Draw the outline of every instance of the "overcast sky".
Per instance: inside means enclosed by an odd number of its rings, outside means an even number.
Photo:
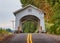
[[[21,5],[20,0],[0,0],[0,27],[7,28],[12,28],[12,24],[11,20],[14,20],[15,19],[15,15],[14,17],[13,12],[21,8]]]

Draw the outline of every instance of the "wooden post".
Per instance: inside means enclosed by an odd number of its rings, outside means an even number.
[[[21,26],[18,26],[18,33],[22,33]]]
[[[19,25],[18,27],[18,33],[20,33],[20,30],[21,32]]]
[[[39,31],[40,34],[42,31],[42,26],[40,26]]]

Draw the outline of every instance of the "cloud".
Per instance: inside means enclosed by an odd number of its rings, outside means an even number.
[[[11,27],[12,29],[12,23],[10,22],[6,23],[8,22],[3,22],[5,23],[0,23],[0,27],[6,28],[7,26],[7,28]]]
[[[21,4],[19,0],[0,0],[0,27],[2,27],[9,28],[7,27],[12,28],[12,25],[10,21],[13,19],[14,20],[15,20],[15,16],[13,14],[14,11],[21,8]]]
[[[3,22],[5,23],[0,23],[0,27],[5,28],[9,28],[13,30],[15,30],[12,28],[15,27],[15,23],[14,22],[14,27],[12,22]]]

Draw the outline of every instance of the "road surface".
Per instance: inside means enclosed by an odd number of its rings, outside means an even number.
[[[31,34],[28,38],[28,34],[30,33],[22,33],[20,34],[15,34],[11,37],[9,39],[9,37],[4,40],[1,42],[0,43],[28,43],[27,40],[29,41],[29,40],[33,41],[31,42],[30,43],[60,43],[60,36],[51,35],[39,33],[31,33]],[[31,39],[29,39],[30,36]]]

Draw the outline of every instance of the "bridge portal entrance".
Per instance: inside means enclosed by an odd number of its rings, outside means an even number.
[[[20,21],[21,25],[21,29],[23,33],[35,33],[39,32],[38,29],[40,25],[40,21],[36,16],[32,15],[28,15],[23,17],[22,17]]]

